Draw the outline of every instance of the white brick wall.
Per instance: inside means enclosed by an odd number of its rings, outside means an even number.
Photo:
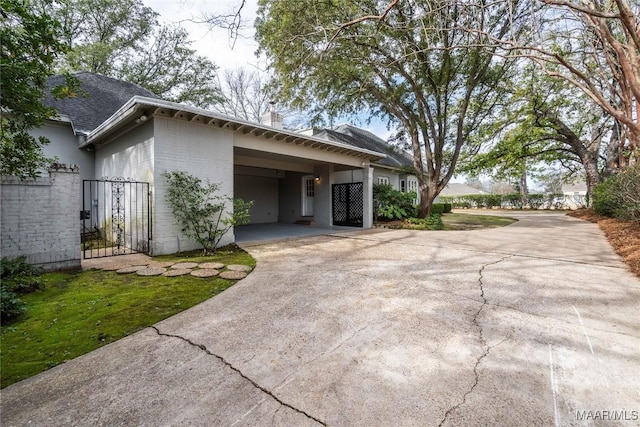
[[[53,270],[80,266],[80,222],[79,218],[80,202],[78,196],[80,189],[80,176],[78,172],[64,169],[57,171],[50,171],[49,177],[22,182],[13,177],[2,177],[0,184],[1,213],[0,222],[0,256],[11,259],[24,255],[28,263],[40,266],[46,270]]]
[[[162,176],[162,172],[179,170],[187,172],[202,179],[208,179],[212,182],[221,184],[220,193],[233,197],[233,132],[215,129],[194,123],[180,120],[154,117],[154,160],[155,164],[154,179],[153,241],[152,250],[153,255],[167,254],[201,248],[196,242],[185,238],[175,220],[172,212],[165,199],[166,191],[166,180]],[[222,246],[232,243],[235,239],[232,230],[220,241]]]

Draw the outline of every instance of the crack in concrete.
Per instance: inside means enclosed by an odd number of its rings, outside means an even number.
[[[446,248],[487,255],[506,255],[508,257],[516,256],[529,259],[556,261],[561,263],[594,266],[600,268],[608,268],[620,270],[626,270],[629,268],[623,263],[620,265],[613,265],[598,263],[594,261],[586,261],[566,259],[561,258],[537,255],[531,255],[518,253],[504,252],[491,248],[475,248],[461,244],[447,243]],[[368,242],[381,242],[381,240],[371,238],[348,236],[349,235],[341,236],[337,235],[334,237],[340,237],[346,239],[367,241]],[[423,247],[426,245],[421,243],[388,241],[384,243],[405,246]],[[440,248],[442,242],[435,242]]]
[[[478,318],[488,303],[485,293],[483,279],[484,270],[491,265],[495,265],[516,255],[507,255],[496,261],[482,265],[479,270],[478,284],[482,301],[480,306],[474,315],[472,321],[473,325],[478,329],[479,337],[481,344],[485,351],[477,358],[473,368],[474,378],[474,382],[468,391],[466,391],[462,398],[461,402],[448,409],[445,413],[441,422],[439,423],[439,427],[442,427],[451,413],[466,403],[467,398],[476,388],[479,382],[478,368],[483,359],[487,357],[493,347],[488,345],[484,336],[484,332],[482,327],[478,320]]]
[[[250,383],[254,387],[273,399],[281,405],[290,409],[324,426],[328,426],[325,422],[311,415],[303,410],[297,408],[285,402],[271,392],[271,391],[260,385],[254,380],[245,375],[242,371],[231,364],[223,357],[208,350],[205,345],[196,343],[188,339],[178,335],[170,334],[161,332],[156,326],[150,326],[160,336],[179,339],[203,351],[207,354],[216,358],[217,359],[230,369],[238,374],[242,378]]]

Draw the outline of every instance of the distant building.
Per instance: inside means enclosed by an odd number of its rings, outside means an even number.
[[[587,206],[587,187],[586,182],[582,181],[571,183],[563,183],[562,188],[563,200],[559,201],[566,208],[575,209],[585,207]]]
[[[440,196],[460,196],[481,194],[485,194],[484,192],[468,185],[459,183],[449,183],[443,190],[440,194]]]

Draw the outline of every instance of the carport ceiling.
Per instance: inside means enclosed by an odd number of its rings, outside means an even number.
[[[234,155],[264,160],[270,160],[280,162],[295,163],[309,165],[329,165],[330,163],[298,157],[290,156],[274,153],[258,151],[240,147],[234,147]],[[336,164],[334,170],[337,171],[349,170],[356,169],[345,165],[340,165]]]

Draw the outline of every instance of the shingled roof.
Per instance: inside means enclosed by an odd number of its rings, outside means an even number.
[[[333,141],[344,143],[352,146],[386,154],[386,157],[376,163],[378,164],[394,168],[413,168],[413,164],[411,156],[402,150],[388,143],[370,132],[345,123],[333,129],[322,129],[313,135]]]
[[[102,123],[133,97],[137,95],[152,98],[158,98],[156,95],[141,86],[90,72],[80,72],[73,75],[81,81],[81,89],[86,93],[85,97],[81,95],[73,98],[55,99],[50,95],[50,89],[44,103],[55,108],[59,114],[68,116],[71,121],[74,131],[78,134],[88,134]],[[66,83],[64,75],[52,76],[48,81],[49,89]],[[94,102],[86,102],[90,99]]]

